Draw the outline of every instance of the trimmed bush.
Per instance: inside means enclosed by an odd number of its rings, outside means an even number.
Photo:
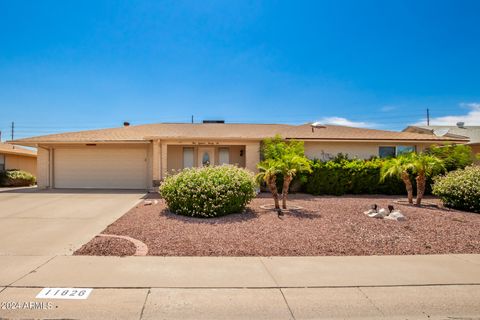
[[[326,162],[315,160],[312,167],[313,171],[308,177],[305,187],[305,191],[310,194],[319,195],[368,194],[380,194],[401,195],[406,194],[405,185],[401,180],[395,177],[387,177],[384,182],[380,182],[380,173],[384,160],[376,158],[369,160],[354,159],[350,160],[345,157],[341,157]]]
[[[480,166],[472,166],[450,172],[444,176],[436,177],[434,181],[432,192],[441,198],[445,206],[462,210],[480,213]]]
[[[159,189],[161,196],[166,200],[169,210],[177,214],[195,217],[200,217],[204,218],[221,216],[233,213],[239,213],[243,211],[245,207],[256,195],[256,183],[253,174],[247,170],[229,165],[221,166],[185,169],[177,174],[166,178]]]
[[[30,186],[36,184],[36,178],[30,173],[25,171],[13,169],[12,170],[8,170],[0,172],[0,186],[7,187],[15,187]]]

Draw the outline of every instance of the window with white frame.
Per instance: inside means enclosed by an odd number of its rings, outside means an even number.
[[[396,149],[396,154],[397,156],[403,154],[409,153],[416,152],[416,150],[415,146],[397,146]]]
[[[379,157],[382,158],[394,157],[400,155],[413,152],[416,152],[416,147],[414,146],[380,146],[379,149]]]
[[[230,163],[229,156],[229,149],[227,148],[219,148],[219,165],[228,164]]]
[[[184,149],[183,147],[183,168],[190,168],[194,167],[194,148],[189,147],[185,147]]]
[[[380,146],[379,149],[379,157],[381,158],[385,158],[394,157],[396,154],[396,148],[393,146]]]

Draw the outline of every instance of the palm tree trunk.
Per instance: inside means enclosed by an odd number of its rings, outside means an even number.
[[[422,201],[426,186],[426,177],[425,172],[419,172],[417,178],[416,176],[417,188],[417,194],[416,205],[421,205],[421,201]]]
[[[275,209],[280,209],[279,199],[278,198],[278,191],[276,185],[276,176],[272,176],[268,181],[268,186],[272,194],[274,201],[275,205]]]
[[[285,176],[284,179],[282,191],[282,207],[283,209],[287,209],[287,201],[289,186],[292,180],[292,177],[290,176]]]
[[[413,188],[408,172],[404,171],[401,176],[402,179],[405,185],[407,193],[408,201],[411,204],[413,204]]]

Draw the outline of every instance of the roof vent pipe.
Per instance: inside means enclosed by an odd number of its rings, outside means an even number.
[[[123,121],[123,126],[126,127],[130,126],[130,122],[125,121],[124,123]]]
[[[458,128],[464,128],[465,123],[463,122],[457,122],[456,124]]]
[[[203,120],[203,123],[206,124],[224,124],[225,122],[225,120]]]

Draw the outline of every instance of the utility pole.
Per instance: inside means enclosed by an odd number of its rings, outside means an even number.
[[[11,140],[14,140],[14,122],[12,122],[11,125]]]
[[[430,126],[430,115],[429,108],[427,108],[427,126]]]

